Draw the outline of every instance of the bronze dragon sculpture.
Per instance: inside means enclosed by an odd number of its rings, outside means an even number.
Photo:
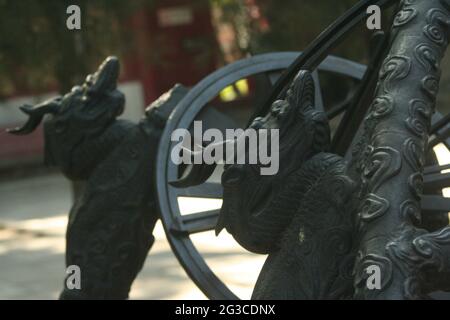
[[[254,165],[227,165],[222,176],[223,200],[217,231],[226,228],[243,247],[252,252],[269,254],[255,286],[252,299],[408,299],[429,298],[428,294],[439,290],[450,291],[450,228],[443,225],[431,229],[424,221],[420,207],[422,188],[422,171],[425,163],[429,128],[439,86],[439,65],[449,41],[450,23],[450,2],[446,0],[403,0],[393,22],[389,51],[379,71],[379,79],[374,98],[348,163],[338,156],[328,153],[329,130],[326,117],[314,109],[313,84],[308,71],[302,70],[293,81],[284,99],[275,101],[267,115],[252,122],[251,128],[280,128],[280,173],[269,177],[259,175]],[[211,169],[199,166],[173,185],[185,187],[205,181]],[[381,283],[379,288],[370,288],[367,284],[369,268],[375,266],[381,270]]]
[[[315,86],[310,72],[301,71],[293,82],[287,93],[286,99],[276,101],[268,114],[264,117],[255,119],[249,128],[279,128],[280,144],[279,148],[280,170],[275,176],[260,176],[257,165],[245,165],[235,164],[226,166],[222,179],[224,199],[216,231],[224,227],[247,250],[258,253],[269,254],[255,287],[253,298],[259,299],[274,298],[284,299],[305,298],[331,298],[338,297],[341,290],[346,291],[352,286],[348,271],[350,267],[348,256],[352,254],[350,213],[345,208],[346,201],[351,195],[354,184],[345,174],[346,167],[343,159],[328,152],[330,144],[330,135],[326,114],[315,109],[314,98]]]
[[[438,290],[450,290],[450,228],[441,226],[432,230],[424,226],[420,206],[422,178],[431,118],[439,85],[439,65],[449,41],[450,23],[450,0],[403,0],[393,23],[389,51],[380,69],[378,86],[349,161],[329,152],[330,132],[326,115],[315,108],[313,80],[309,71],[302,70],[292,82],[283,98],[274,102],[268,114],[253,120],[250,129],[280,129],[280,171],[275,176],[260,176],[258,164],[227,164],[222,176],[223,202],[216,232],[226,229],[245,248],[254,252],[268,255],[253,292],[253,299],[409,299],[428,298],[429,293]],[[123,109],[124,97],[116,88],[118,61],[111,57],[82,86],[74,88],[70,93],[37,106],[22,108],[31,117],[24,126],[12,132],[25,135],[36,127],[47,113],[52,117],[45,122],[46,162],[59,166],[70,179],[87,179],[86,191],[71,209],[67,237],[67,264],[77,264],[82,267],[87,285],[79,292],[64,291],[61,298],[126,298],[132,281],[140,269],[153,240],[151,232],[157,218],[157,209],[154,203],[151,165],[161,129],[168,114],[186,90],[178,87],[153,105],[139,125],[116,119]],[[202,183],[212,173],[214,166],[194,165],[188,175],[172,185],[182,187]],[[366,285],[370,266],[377,266],[382,272],[381,287],[373,290]]]
[[[170,112],[187,90],[183,87],[178,85],[151,105],[146,112],[146,117],[138,123],[117,119],[124,109],[125,97],[117,88],[117,81],[119,73],[119,63],[116,57],[108,57],[95,73],[88,76],[82,86],[75,86],[68,94],[44,102],[36,106],[24,106],[20,108],[29,116],[29,120],[20,128],[9,130],[15,134],[26,134],[34,130],[44,118],[45,152],[46,165],[57,166],[69,179],[87,181],[82,195],[76,201],[70,211],[66,237],[66,266],[76,265],[81,269],[82,284],[80,290],[70,290],[66,286],[61,295],[60,299],[127,299],[131,285],[141,268],[154,241],[152,231],[159,216],[155,201],[152,166],[165,120]]]

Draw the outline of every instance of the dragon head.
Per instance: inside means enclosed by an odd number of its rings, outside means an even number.
[[[102,135],[123,111],[125,100],[124,95],[116,89],[119,72],[119,60],[115,57],[108,57],[100,66],[94,74],[88,75],[82,85],[73,87],[71,91],[65,95],[48,100],[35,106],[25,105],[19,108],[30,117],[22,127],[9,130],[9,132],[18,135],[22,135],[30,133],[37,128],[45,116],[44,126],[45,144],[45,163],[51,165],[55,165],[61,168],[64,174],[72,178],[81,179],[86,177],[99,161],[99,157],[105,157],[104,150],[94,150],[87,145]]]
[[[216,230],[217,234],[224,228],[247,250],[258,253],[268,253],[274,249],[283,231],[291,221],[299,206],[298,199],[304,191],[298,181],[297,173],[304,162],[319,152],[328,150],[330,142],[330,135],[327,117],[324,113],[315,109],[315,88],[313,79],[309,71],[301,71],[293,81],[284,100],[278,100],[273,103],[269,112],[265,117],[256,118],[250,127],[257,130],[264,129],[279,129],[279,172],[275,175],[260,175],[260,164],[240,164],[226,165],[222,176],[223,196],[223,202]]]

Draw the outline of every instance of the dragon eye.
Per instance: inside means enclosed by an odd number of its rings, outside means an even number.
[[[282,109],[284,101],[280,100],[276,100],[272,105],[271,110],[272,113],[277,113]]]
[[[256,130],[257,130],[263,127],[264,123],[264,121],[262,117],[259,117],[255,118],[250,126],[252,128]]]
[[[278,118],[283,116],[286,112],[288,110],[289,106],[288,102],[284,100],[278,100],[274,102],[271,108],[271,113],[273,116]]]
[[[242,167],[239,167],[233,166],[228,169],[226,169],[222,175],[222,184],[225,186],[234,186],[238,184],[243,181],[245,177],[245,173]]]

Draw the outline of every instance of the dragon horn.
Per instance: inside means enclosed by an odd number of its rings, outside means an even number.
[[[212,174],[216,168],[216,164],[209,164],[202,163],[200,164],[191,164],[185,171],[185,172],[181,178],[177,180],[169,182],[170,185],[177,188],[187,188],[187,187],[199,185],[205,182]],[[187,149],[183,148],[183,152],[185,152],[193,159],[200,156],[203,160],[203,154],[204,150],[198,151],[191,151]]]
[[[52,113],[56,113],[59,105],[58,102],[58,98],[53,100],[45,102],[36,106],[26,105],[20,106],[21,111],[28,115],[29,117],[28,121],[22,126],[11,129],[7,129],[7,132],[17,135],[25,135],[30,133],[34,131],[41,122],[45,114]]]
[[[89,80],[93,82],[92,86],[90,88],[90,92],[103,92],[108,90],[112,90],[116,89],[117,82],[119,74],[120,66],[119,61],[117,57],[110,56],[104,60],[104,61],[93,75],[88,76]]]
[[[203,162],[200,164],[191,164],[185,171],[185,172],[181,178],[177,180],[169,182],[169,184],[177,188],[184,188],[199,185],[203,183],[211,176],[214,171],[216,167],[217,163],[209,164]],[[187,152],[191,159],[195,159],[197,158],[203,159],[203,154],[207,149],[213,148],[220,147],[224,149],[223,159],[225,160],[229,157],[235,156],[233,155],[235,154],[229,155],[226,154],[227,147],[226,149],[227,144],[236,142],[233,140],[225,140],[217,143],[213,143],[203,148],[199,151],[192,151],[184,148],[183,152]]]

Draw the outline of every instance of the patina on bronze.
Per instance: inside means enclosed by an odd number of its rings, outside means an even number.
[[[357,203],[355,232],[358,236],[358,253],[355,265],[355,299],[411,299],[428,298],[427,294],[435,290],[450,290],[450,228],[427,230],[423,223],[420,201],[423,193],[423,170],[426,159],[431,117],[434,113],[436,98],[439,90],[440,62],[448,45],[450,29],[450,0],[405,0],[393,22],[390,50],[381,67],[376,95],[364,123],[364,133],[353,151],[352,168],[356,174],[359,186],[359,194]],[[383,274],[381,290],[368,290],[364,280],[367,276],[366,269],[370,265],[378,265]]]
[[[32,132],[46,116],[44,123],[45,147],[45,161],[47,165],[56,166],[71,180],[83,180],[87,183],[82,194],[76,201],[70,211],[66,237],[66,265],[79,265],[81,272],[81,290],[64,288],[60,299],[127,299],[131,285],[141,268],[154,241],[152,231],[159,216],[154,194],[153,173],[153,163],[159,141],[159,135],[170,112],[188,90],[178,85],[154,103],[147,109],[145,117],[138,123],[116,119],[123,111],[125,100],[124,95],[116,88],[119,71],[118,58],[110,57],[105,60],[96,73],[89,75],[81,86],[74,87],[71,92],[33,107],[24,105],[21,109],[29,116],[29,120],[20,128],[9,130],[15,134],[26,134]]]
[[[445,226],[449,221],[431,222],[426,215],[434,198],[422,192],[428,188],[436,190],[443,186],[432,179],[424,181],[423,174],[441,172],[442,167],[425,166],[429,160],[429,136],[443,128],[439,122],[432,129],[430,125],[439,88],[440,63],[449,41],[450,23],[450,0],[402,0],[394,20],[391,32],[366,76],[356,105],[359,116],[365,116],[360,130],[353,141],[336,142],[337,148],[332,149],[327,116],[316,107],[314,82],[311,73],[330,49],[363,16],[364,6],[370,1],[362,1],[336,22],[314,42],[280,80],[271,97],[277,98],[256,111],[250,122],[252,128],[280,128],[280,172],[274,176],[260,176],[255,165],[228,165],[222,176],[223,204],[215,231],[226,229],[247,250],[268,255],[253,292],[253,299],[421,299],[438,290],[450,290],[450,228]],[[139,124],[115,119],[123,111],[124,97],[117,89],[118,60],[110,57],[81,87],[75,87],[72,92],[34,107],[26,106],[21,109],[31,117],[23,127],[12,131],[17,134],[26,134],[35,129],[46,115],[51,115],[45,122],[46,162],[60,167],[69,179],[87,179],[86,191],[71,210],[67,235],[67,265],[76,264],[81,267],[86,284],[80,292],[64,290],[61,298],[126,298],[131,284],[140,269],[153,241],[151,232],[158,217],[155,197],[153,164],[160,135],[170,112],[187,91],[179,86],[153,104]],[[199,164],[173,185],[184,188],[203,183],[213,170]],[[371,289],[367,287],[368,268],[373,266],[381,269],[381,288]],[[364,104],[370,93],[371,81],[379,77],[371,103]],[[396,1],[380,0],[374,3],[386,5]]]
[[[427,159],[430,124],[439,87],[439,64],[447,47],[450,28],[450,2],[443,0],[403,0],[394,19],[386,56],[379,69],[377,86],[374,97],[362,125],[362,131],[356,139],[348,164],[336,155],[318,152],[325,151],[324,144],[313,142],[317,132],[326,132],[324,124],[313,121],[313,116],[306,111],[315,103],[311,100],[311,90],[300,90],[308,81],[307,71],[301,71],[286,91],[285,99],[274,102],[265,117],[255,119],[262,127],[273,118],[279,119],[280,130],[288,130],[295,116],[284,119],[277,110],[296,110],[300,115],[297,130],[304,130],[291,145],[293,138],[290,134],[281,135],[280,145],[290,145],[289,157],[280,157],[281,170],[277,177],[268,178],[255,175],[250,165],[227,166],[223,174],[224,199],[218,228],[225,227],[246,249],[259,253],[269,253],[252,296],[257,299],[412,299],[429,298],[428,293],[440,290],[449,290],[450,252],[450,228],[424,222],[422,204],[427,203],[427,197],[422,197],[423,182],[422,173]],[[381,287],[375,289],[367,287],[370,265],[381,269]],[[195,180],[195,170],[192,177],[184,177],[183,186],[189,186]],[[296,165],[285,173],[292,162]]]

